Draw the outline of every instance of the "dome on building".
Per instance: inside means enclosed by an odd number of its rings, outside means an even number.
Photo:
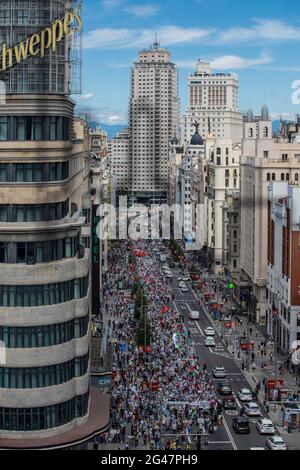
[[[263,108],[262,106],[261,115],[261,120],[264,121],[268,121],[269,119],[269,113],[267,105],[264,104]]]
[[[190,145],[197,146],[202,146],[204,143],[203,139],[199,133],[200,132],[196,131],[192,138],[190,143],[192,144]]]
[[[249,108],[246,115],[247,122],[253,122],[254,118],[253,110],[250,108]]]

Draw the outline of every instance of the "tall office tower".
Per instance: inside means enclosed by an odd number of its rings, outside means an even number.
[[[84,439],[91,429],[86,430],[91,406],[89,369],[90,355],[90,284],[89,280],[90,262],[90,251],[81,245],[81,228],[84,222],[81,211],[82,188],[85,176],[83,142],[75,139],[73,128],[74,101],[70,100],[70,76],[71,35],[60,41],[56,53],[48,50],[45,56],[28,57],[0,75],[7,88],[6,104],[0,107],[0,340],[4,343],[6,354],[0,365],[0,448],[36,448],[61,447]],[[1,41],[5,40],[9,47],[50,26],[57,19],[64,18],[68,10],[74,8],[73,2],[62,0],[10,0],[1,2],[0,29]]]
[[[168,162],[169,142],[178,129],[179,117],[178,79],[176,67],[171,61],[171,54],[156,42],[149,49],[143,50],[139,53],[138,61],[134,65],[132,69],[132,83],[129,114],[131,140],[130,145],[130,151],[132,158],[132,174],[130,191],[134,202],[138,202],[150,204],[154,203],[167,202],[168,178]]]
[[[241,142],[243,127],[243,119],[242,115],[238,110],[238,91],[239,85],[237,76],[233,74],[214,73],[209,64],[199,60],[196,65],[196,71],[188,77],[188,106],[184,116],[184,122],[185,142],[188,143],[192,137],[194,130],[193,125],[195,121],[199,122],[199,132],[204,138],[211,133],[217,138],[232,139],[233,143]]]

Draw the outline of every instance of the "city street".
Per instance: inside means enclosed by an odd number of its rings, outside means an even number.
[[[156,332],[152,338],[151,353],[145,357],[135,345],[135,330],[129,320],[127,307],[122,300],[122,296],[116,287],[127,268],[124,261],[127,255],[126,244],[118,248],[117,254],[123,269],[111,271],[111,281],[109,291],[110,315],[107,319],[115,350],[113,376],[116,377],[112,395],[112,424],[110,434],[101,439],[101,448],[105,449],[110,447],[140,449],[154,448],[220,450],[248,450],[254,447],[266,448],[266,436],[260,435],[255,425],[259,417],[250,417],[250,434],[238,434],[233,430],[232,423],[234,418],[239,415],[242,405],[237,396],[238,391],[243,388],[251,389],[237,359],[233,358],[215,329],[215,346],[205,346],[205,328],[214,326],[206,309],[197,299],[191,285],[191,281],[186,279],[184,289],[178,287],[183,274],[175,266],[167,249],[160,244],[139,242],[133,249],[144,250],[136,261],[136,267],[128,276],[128,287],[137,277],[137,272],[148,297],[148,316],[152,330]],[[222,420],[219,416],[219,403],[223,397],[216,391],[218,383],[223,381],[230,384],[237,409],[221,409]],[[212,371],[215,366],[223,366],[226,372],[226,379],[214,378]],[[168,262],[171,266],[166,273],[166,261],[160,261],[160,250],[167,254]],[[191,321],[189,313],[199,311],[199,319]],[[260,403],[258,402],[262,417],[267,417]],[[149,389],[148,384],[156,383],[155,391]],[[193,370],[200,381],[197,385]],[[210,416],[218,417],[215,422]],[[188,385],[195,387],[195,393]],[[197,395],[197,389],[203,391]]]
[[[176,278],[180,275],[174,270],[174,279],[171,284],[172,290],[175,295],[175,299],[174,303],[176,308],[185,318],[185,323],[190,332],[201,363],[206,363],[211,378],[216,384],[221,380],[212,378],[212,368],[215,366],[223,366],[227,374],[227,378],[230,383],[235,394],[243,387],[251,389],[242,372],[221,341],[218,334],[215,335],[216,348],[211,348],[204,345],[205,336],[204,331],[208,326],[212,326],[203,309],[196,301],[191,288],[188,293],[183,294],[178,287],[178,282]],[[224,427],[215,432],[210,440],[209,448],[219,450],[246,450],[252,447],[265,447],[266,438],[258,433],[255,424],[258,419],[250,419],[251,425],[251,433],[244,435],[235,434],[232,428],[232,418],[237,412],[230,410],[222,412],[225,420]],[[189,321],[189,312],[195,310],[200,310],[200,321]],[[238,399],[236,399],[239,410],[241,405]],[[262,415],[264,415],[263,409],[261,408]]]

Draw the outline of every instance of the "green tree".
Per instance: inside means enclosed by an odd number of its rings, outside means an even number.
[[[146,346],[147,346],[151,345],[151,341],[152,335],[151,328],[146,311],[141,315],[139,325],[137,332],[136,340],[138,346],[144,346],[146,342]]]

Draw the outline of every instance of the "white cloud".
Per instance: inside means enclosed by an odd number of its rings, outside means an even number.
[[[227,55],[212,59],[208,60],[213,69],[221,70],[242,69],[252,68],[257,66],[271,63],[273,60],[267,51],[263,51],[259,57],[255,58],[246,58],[234,55]],[[178,61],[176,62],[179,67],[195,69],[196,64],[196,60],[184,60],[182,61]]]
[[[155,15],[160,9],[161,8],[157,5],[150,4],[147,4],[143,5],[130,5],[124,8],[124,10],[128,13],[132,14],[137,17],[147,17]]]
[[[167,26],[154,29],[124,29],[104,28],[88,32],[84,38],[84,49],[91,49],[99,48],[108,49],[114,49],[137,48],[144,47],[154,42],[156,32],[158,35],[158,39],[163,46],[167,46],[191,43],[197,43],[202,40],[209,38],[214,30],[195,28],[184,28],[176,26]]]
[[[281,118],[285,120],[294,120],[295,118],[295,114],[288,112],[283,112],[281,113],[277,112],[273,112],[269,114],[271,115],[269,116],[273,119],[271,120],[276,120]]]
[[[103,8],[108,9],[113,9],[120,6],[124,3],[124,0],[102,0],[101,5],[102,3]]]
[[[236,69],[245,69],[271,63],[273,60],[271,56],[267,53],[263,52],[261,56],[253,59],[249,58],[244,58],[239,56],[233,55],[226,55],[215,59],[211,61],[211,67],[217,69],[221,70]]]
[[[88,93],[86,94],[77,96],[77,101],[87,101],[94,97],[94,94],[92,93]]]
[[[108,124],[126,124],[128,119],[128,115],[127,111],[122,110],[107,106],[98,107],[94,106],[90,106],[84,103],[79,103],[76,110],[77,114],[81,115],[88,116],[90,121],[95,121]]]
[[[248,28],[237,26],[221,32],[216,36],[216,43],[220,44],[239,44],[243,43],[265,41],[276,42],[286,40],[300,40],[300,29],[295,27],[280,20],[253,18],[254,25]]]

